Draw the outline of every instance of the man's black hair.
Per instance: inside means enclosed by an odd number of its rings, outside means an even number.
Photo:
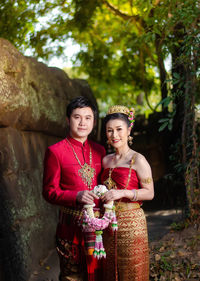
[[[74,109],[78,108],[82,108],[89,107],[92,109],[94,116],[95,121],[97,118],[97,109],[95,105],[88,99],[82,96],[78,96],[80,97],[77,97],[72,100],[71,101],[68,105],[67,107],[66,114],[69,120],[70,118],[70,117]]]

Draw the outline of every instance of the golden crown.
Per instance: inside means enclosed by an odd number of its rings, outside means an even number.
[[[118,105],[113,105],[115,106],[111,106],[108,110],[107,115],[113,114],[116,113],[121,113],[125,114],[129,116],[130,112],[128,108],[126,106]]]

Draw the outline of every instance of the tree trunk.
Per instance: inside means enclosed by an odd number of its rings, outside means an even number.
[[[197,66],[194,59],[194,50],[192,58],[192,50],[190,54],[183,54],[184,49],[182,43],[173,49],[172,56],[172,77],[177,79],[173,85],[172,94],[176,112],[174,119],[172,135],[172,142],[175,144],[179,143],[178,151],[179,157],[179,163],[182,164],[183,172],[177,175],[185,187],[186,202],[185,203],[185,216],[191,218],[195,200],[195,191],[199,184],[199,175],[198,171],[199,167],[199,156],[197,152],[195,117],[195,99],[197,91],[197,82],[196,75],[198,67]],[[175,29],[174,34],[176,38],[176,42],[183,42],[183,38],[188,35],[181,24],[178,24]]]
[[[157,34],[156,33],[156,38],[155,42],[156,50],[158,61],[159,72],[160,76],[160,80],[161,92],[162,100],[166,98],[168,95],[167,82],[166,84],[167,76],[166,71],[163,58],[162,51],[161,47],[162,49],[161,39],[159,35]],[[162,112],[166,114],[168,112],[168,108],[166,107],[162,104]]]
[[[182,47],[181,43],[179,46],[175,45],[171,53],[172,57],[172,75],[173,83],[172,81],[173,86],[172,90],[173,106],[173,110],[175,111],[175,115],[173,119],[173,127],[171,135],[171,142],[174,148],[175,148],[173,152],[175,160],[175,165],[172,167],[176,174],[176,178],[185,188],[185,203],[184,201],[185,209],[185,215],[187,216],[189,212],[189,202],[186,189],[185,182],[185,152],[187,141],[185,138],[186,136],[186,132],[185,130],[187,121],[186,106],[186,97],[187,93],[184,86],[186,82],[186,69],[183,62],[181,58],[183,54],[182,51]],[[174,37],[176,38],[176,42],[181,42],[185,32],[182,24],[178,24],[174,30]],[[180,170],[177,169],[178,166]]]

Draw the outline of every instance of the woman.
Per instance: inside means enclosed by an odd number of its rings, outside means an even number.
[[[132,139],[130,135],[134,119],[134,112],[123,106],[113,106],[108,111],[105,121],[107,139],[107,143],[115,149],[115,153],[107,155],[103,159],[103,166],[104,170],[101,177],[102,183],[106,185],[109,190],[101,198],[104,203],[114,200],[115,204],[118,224],[118,230],[115,236],[110,233],[108,229],[104,231],[104,245],[106,250],[107,256],[105,263],[105,276],[103,280],[115,280],[126,281],[130,280],[145,281],[149,280],[149,254],[146,221],[143,210],[140,207],[143,200],[151,200],[154,196],[154,192],[151,168],[144,156],[130,148],[128,144]]]

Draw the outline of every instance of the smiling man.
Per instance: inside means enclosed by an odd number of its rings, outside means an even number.
[[[84,280],[93,281],[100,280],[100,274],[99,273],[100,265],[98,261],[94,259],[92,255],[88,255],[85,246],[85,240],[80,225],[81,211],[84,204],[93,204],[94,200],[99,198],[91,191],[98,183],[101,170],[101,161],[105,154],[105,149],[100,145],[92,141],[88,140],[88,136],[91,132],[96,121],[97,111],[95,107],[90,101],[83,97],[78,97],[71,101],[67,108],[67,120],[69,127],[69,133],[65,139],[49,147],[46,152],[44,162],[43,195],[45,199],[49,202],[60,206],[59,222],[58,222],[56,235],[57,245],[57,249],[60,260],[60,274],[59,281],[74,280]],[[91,236],[91,241],[95,238]]]

